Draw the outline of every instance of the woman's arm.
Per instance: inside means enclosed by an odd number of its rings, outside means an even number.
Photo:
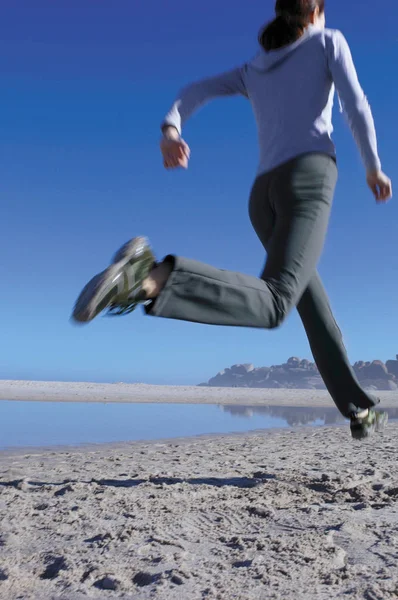
[[[181,136],[182,127],[188,118],[198,109],[209,101],[215,98],[225,96],[240,95],[247,96],[243,75],[244,71],[244,67],[240,67],[217,76],[202,80],[187,86],[180,91],[174,104],[162,123],[162,130],[168,127],[174,127]]]
[[[381,169],[381,164],[378,154],[376,131],[372,114],[369,104],[359,81],[348,43],[342,33],[338,31],[334,31],[328,51],[329,68],[345,114],[349,125],[359,149],[367,172],[377,171]]]
[[[182,89],[172,107],[162,123],[163,138],[160,144],[165,169],[187,168],[190,155],[190,150],[185,141],[181,139],[182,126],[193,113],[210,100],[220,96],[247,95],[243,77],[244,67],[242,67],[192,84]]]
[[[350,127],[361,154],[367,173],[367,182],[375,197],[377,202],[386,202],[392,195],[392,187],[391,180],[381,171],[381,164],[378,153],[376,132],[371,109],[359,81],[349,46],[342,33],[334,30],[331,44],[329,44],[328,53],[329,68],[345,114]]]

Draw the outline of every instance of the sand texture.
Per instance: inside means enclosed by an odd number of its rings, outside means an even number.
[[[110,384],[57,382],[23,381],[9,381],[1,380],[0,385],[0,400],[45,401],[68,402],[110,402],[137,403],[175,403],[233,405],[261,405],[268,404],[284,406],[334,406],[327,391],[319,390],[252,389],[242,388],[216,388],[185,386],[158,386],[142,384],[126,384],[122,383]],[[398,407],[398,392],[375,392],[385,407]]]
[[[391,424],[385,432],[364,443],[353,442],[346,427],[292,430],[145,443],[131,443],[75,449],[19,451],[0,454],[0,596],[1,600],[112,599],[206,600],[317,599],[344,598],[374,600],[398,598],[398,499],[397,424]]]

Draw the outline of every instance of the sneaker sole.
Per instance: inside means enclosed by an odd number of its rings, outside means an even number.
[[[379,433],[383,431],[386,427],[388,423],[389,417],[387,412],[378,412],[378,415],[374,423],[366,428],[367,427],[359,428],[361,427],[351,429],[351,434],[353,439],[358,440],[364,440],[370,437],[375,433]]]
[[[110,305],[117,292],[118,284],[117,280],[122,274],[124,268],[130,261],[135,260],[141,256],[150,245],[145,237],[137,237],[123,245],[115,255],[111,265],[106,269],[92,278],[83,289],[76,302],[72,315],[72,320],[80,324],[88,323],[92,320],[101,312]]]

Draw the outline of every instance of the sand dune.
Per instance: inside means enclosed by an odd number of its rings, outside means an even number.
[[[358,598],[386,600],[398,596],[398,471],[396,442],[398,425],[392,424],[385,433],[365,443],[352,442],[347,428],[310,429],[146,443],[134,443],[56,451],[36,449],[29,454],[18,451],[0,454],[0,599],[80,600],[84,598],[219,600],[303,599]]]

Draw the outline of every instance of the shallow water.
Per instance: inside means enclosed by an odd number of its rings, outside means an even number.
[[[162,439],[208,434],[218,434],[293,427],[306,425],[316,426],[342,424],[344,420],[335,408],[315,408],[268,406],[227,406],[205,405],[163,404],[121,404],[27,402],[4,401],[0,403],[0,448],[35,446],[71,445]],[[398,419],[398,409],[389,409],[390,419]]]

